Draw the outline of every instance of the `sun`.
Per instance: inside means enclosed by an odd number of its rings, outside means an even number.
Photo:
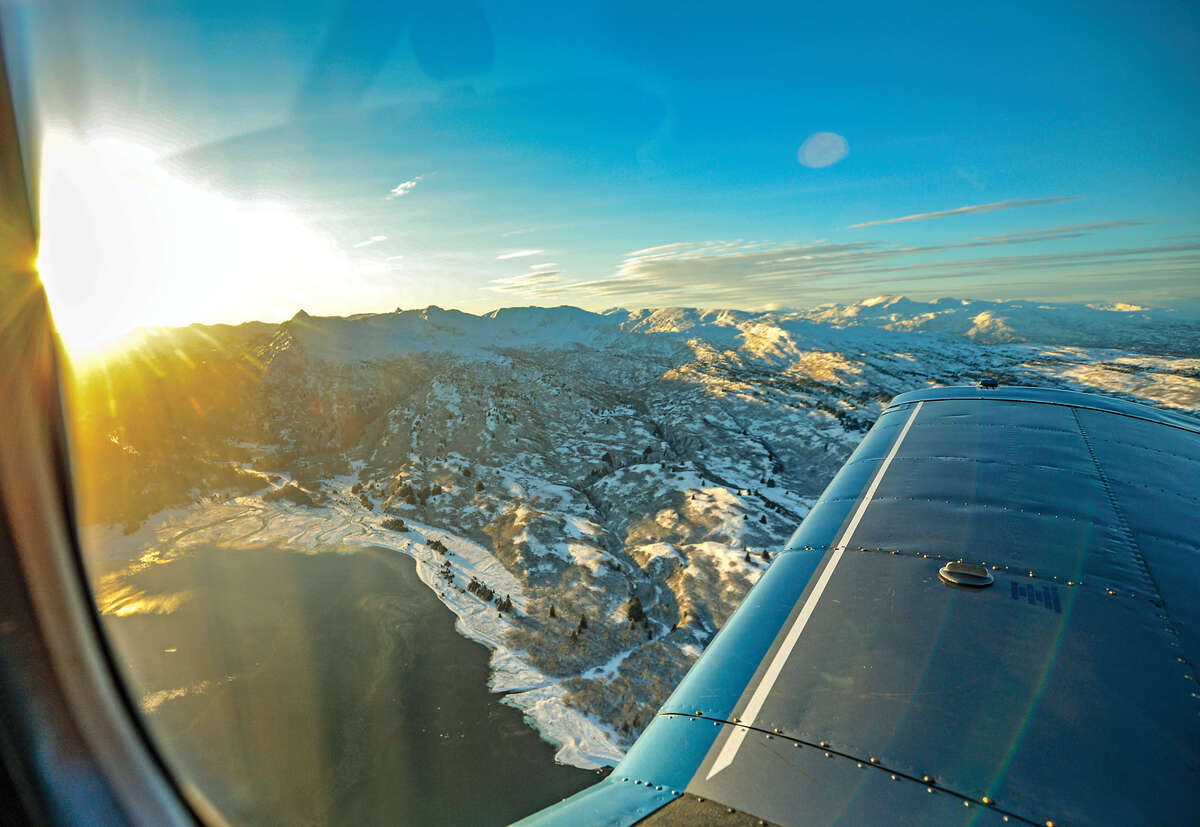
[[[136,142],[109,137],[83,141],[62,132],[48,132],[43,143],[40,206],[41,235],[38,265],[58,329],[69,353],[76,358],[87,356],[140,327],[287,318],[310,297],[334,290],[351,266],[336,244],[300,220],[295,211],[281,204],[236,200],[171,171],[162,162],[163,153]]]

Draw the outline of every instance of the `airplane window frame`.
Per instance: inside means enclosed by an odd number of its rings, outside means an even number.
[[[6,714],[0,717],[0,757],[6,776],[0,786],[0,796],[10,799],[5,814],[30,823],[173,825],[222,822],[200,793],[172,774],[136,714],[94,610],[76,528],[61,348],[34,264],[37,246],[36,211],[29,184],[37,175],[24,164],[22,138],[37,138],[36,124],[18,122],[4,38],[0,32],[0,292],[0,344],[5,356],[1,375],[0,438],[0,697]]]

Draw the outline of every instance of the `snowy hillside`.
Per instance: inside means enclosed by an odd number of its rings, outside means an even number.
[[[184,555],[191,542],[285,543],[302,549],[330,543],[371,543],[418,557],[422,577],[460,617],[460,630],[493,649],[493,687],[561,748],[560,759],[586,767],[618,759],[753,583],[893,395],[914,388],[996,378],[1002,382],[1099,391],[1192,414],[1200,413],[1200,325],[1164,310],[885,298],[791,314],[665,309],[591,313],[574,308],[512,308],[478,316],[435,308],[332,319],[299,314],[278,326],[190,328],[149,335],[137,353],[81,376],[79,447],[84,467],[104,468],[104,479],[84,486],[84,510],[102,538],[92,553],[134,557],[151,548]]]

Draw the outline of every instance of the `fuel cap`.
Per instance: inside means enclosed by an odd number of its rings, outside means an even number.
[[[994,580],[993,575],[984,566],[957,561],[948,563],[939,570],[939,577],[944,581],[951,584],[975,587],[985,587],[991,585]]]

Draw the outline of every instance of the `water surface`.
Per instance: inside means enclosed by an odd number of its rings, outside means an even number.
[[[135,692],[172,764],[207,795],[225,817],[237,824],[504,823],[533,812],[599,780],[597,773],[554,764],[552,747],[523,722],[523,716],[487,691],[488,651],[454,631],[455,617],[416,576],[414,561],[396,552],[374,549],[307,554],[271,549],[192,548],[158,563],[111,573],[97,589],[100,603],[136,608],[125,616],[104,615]]]

